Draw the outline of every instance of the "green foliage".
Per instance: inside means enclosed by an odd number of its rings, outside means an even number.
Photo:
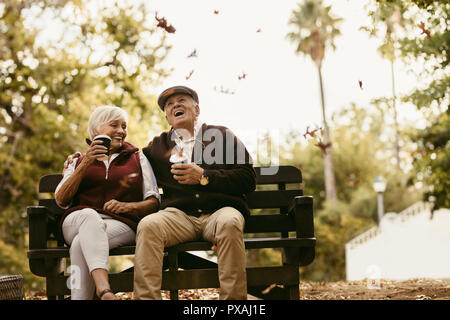
[[[434,202],[434,209],[449,206],[448,172],[450,172],[449,147],[450,127],[448,117],[449,112],[448,108],[450,100],[450,75],[449,71],[450,51],[450,36],[449,21],[450,4],[446,1],[420,0],[400,1],[391,1],[397,5],[402,3],[410,13],[411,17],[408,29],[412,33],[418,34],[419,24],[423,23],[423,27],[428,31],[429,35],[423,32],[418,36],[405,36],[399,39],[399,49],[402,57],[408,64],[419,60],[425,67],[421,70],[411,70],[417,77],[419,85],[414,91],[402,97],[402,101],[412,103],[421,110],[427,122],[426,128],[416,129],[410,133],[410,139],[417,144],[417,148],[413,154],[415,172],[411,177],[411,181],[425,183],[427,190],[424,194],[424,200]],[[376,1],[381,9],[387,6],[386,1]]]
[[[168,73],[159,66],[171,48],[165,44],[165,35],[154,27],[154,18],[145,5],[136,5],[131,1],[104,2],[93,7],[88,3],[77,1],[8,1],[0,3],[0,47],[0,185],[0,238],[5,248],[16,248],[15,254],[26,257],[27,206],[37,204],[38,195],[37,184],[42,175],[61,171],[64,160],[73,151],[86,151],[87,123],[89,115],[95,107],[106,104],[114,104],[124,108],[130,115],[128,136],[127,140],[139,147],[145,146],[151,136],[167,126],[156,103],[156,98],[149,89]],[[2,272],[11,273],[27,269],[27,260],[11,257],[3,259]],[[50,19],[53,27],[58,25],[59,38],[48,37]],[[12,250],[7,249],[3,254],[12,254]]]
[[[247,250],[246,260],[247,266],[272,266],[281,265],[282,261],[281,255],[281,251],[279,249],[269,248],[265,248],[261,249]]]
[[[447,121],[448,108],[450,99],[450,78],[448,70],[448,66],[450,59],[450,40],[449,17],[450,5],[448,1],[396,0],[376,0],[369,9],[369,15],[372,19],[371,25],[361,28],[367,31],[373,36],[381,36],[384,40],[380,48],[382,55],[392,61],[396,58],[404,60],[408,66],[419,62],[424,66],[422,70],[411,68],[411,73],[417,76],[418,85],[416,89],[401,97],[401,101],[411,103],[421,110],[427,122],[426,128],[410,130],[409,135],[404,137],[417,144],[414,152],[414,171],[411,175],[410,183],[416,182],[425,183],[429,191],[425,192],[423,201],[434,201],[434,209],[448,206],[448,194],[446,185],[448,180],[447,174],[450,170],[448,156],[448,145],[449,127]],[[390,106],[389,98],[381,98],[372,102],[380,106],[385,105]]]
[[[371,25],[361,27],[361,30],[367,31],[371,37],[382,37],[382,44],[379,46],[378,51],[382,57],[391,61],[394,61],[399,54],[399,40],[403,31],[405,30],[406,26],[411,24],[411,19],[406,18],[405,12],[407,11],[407,5],[402,1],[380,1],[382,2],[375,3],[371,2],[368,7],[369,11],[368,15],[371,19]]]
[[[418,173],[414,180],[422,182],[428,186],[427,190],[424,194],[424,199],[433,203],[435,210],[442,207],[449,208],[450,206],[450,116],[448,108],[446,113],[441,113],[429,127],[425,130],[417,132],[414,136],[418,141],[419,146],[417,151],[414,155],[414,167]]]

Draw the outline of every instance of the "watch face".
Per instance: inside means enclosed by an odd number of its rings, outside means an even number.
[[[200,184],[203,185],[207,185],[209,181],[207,177],[202,177],[200,180]]]

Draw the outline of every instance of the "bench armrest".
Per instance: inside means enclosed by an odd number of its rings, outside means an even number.
[[[296,225],[297,238],[314,238],[314,230],[313,207],[313,197],[309,196],[296,196],[291,202],[288,208],[288,214],[294,216],[295,221]]]
[[[47,233],[48,213],[46,207],[42,206],[28,206],[27,210],[29,222],[29,249],[42,249],[47,248]]]

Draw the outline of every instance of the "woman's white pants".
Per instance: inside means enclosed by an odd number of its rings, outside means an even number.
[[[68,283],[70,286],[72,300],[88,300],[92,299],[95,291],[95,284],[91,275],[92,271],[99,268],[108,270],[108,266],[109,250],[119,246],[135,243],[135,232],[127,225],[104,214],[100,214],[93,209],[87,208],[81,210],[75,211],[68,215],[65,219],[62,226],[62,230],[65,241],[70,245],[71,273]]]

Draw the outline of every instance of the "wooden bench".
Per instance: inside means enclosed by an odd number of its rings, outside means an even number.
[[[304,196],[301,187],[302,177],[299,169],[292,166],[280,166],[275,175],[262,175],[261,171],[269,168],[256,167],[258,189],[246,196],[252,212],[246,222],[244,239],[246,249],[280,248],[282,264],[275,266],[247,266],[248,293],[264,299],[299,299],[299,267],[309,265],[315,258],[315,244],[313,216],[313,197]],[[57,238],[57,226],[63,210],[59,208],[53,198],[39,200],[39,206],[29,206],[27,210],[29,219],[29,248],[28,255],[30,268],[33,274],[46,278],[47,299],[64,299],[66,295],[70,295],[70,291],[66,283],[68,278],[66,263],[69,256],[69,249],[62,240]],[[219,288],[217,264],[193,254],[189,251],[211,250],[211,243],[204,241],[184,243],[165,249],[162,286],[162,290],[170,290],[170,299],[178,299],[178,289],[211,288]],[[109,273],[111,287],[114,292],[133,292],[133,267],[117,273]],[[39,184],[39,192],[52,194],[62,177],[59,173],[41,177]],[[124,246],[110,250],[110,256],[127,255],[134,255],[135,246]]]

